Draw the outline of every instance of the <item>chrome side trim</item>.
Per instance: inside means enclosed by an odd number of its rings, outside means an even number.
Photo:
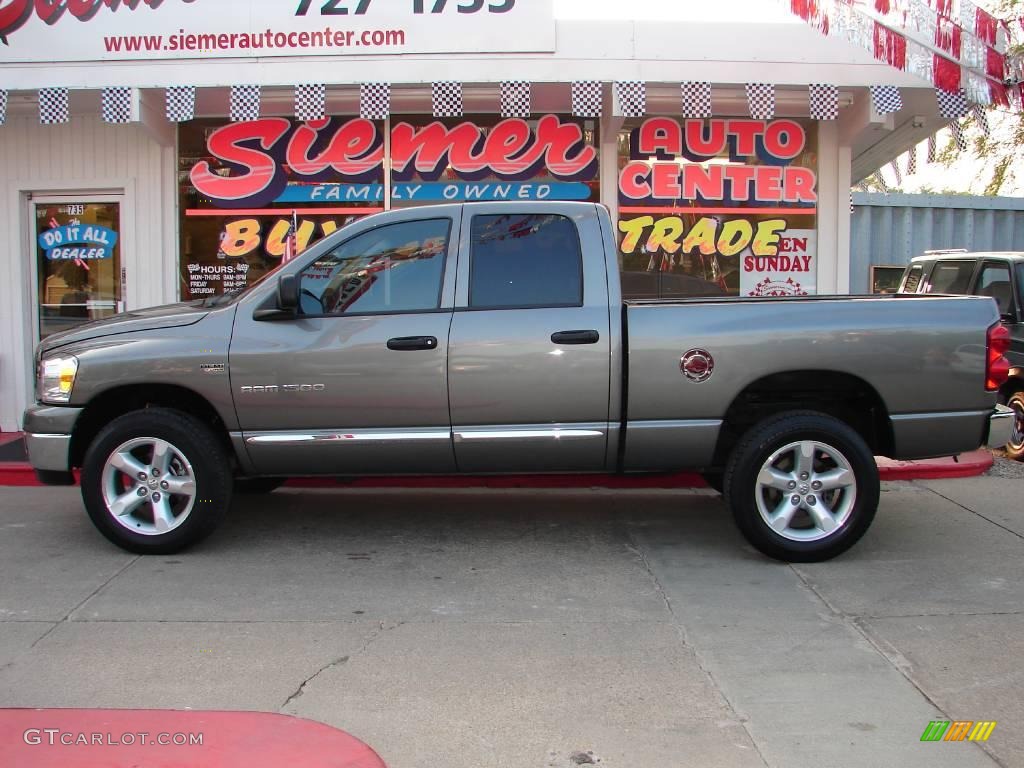
[[[607,424],[574,424],[572,425],[540,425],[459,427],[455,429],[454,436],[457,443],[467,441],[539,440],[566,441],[605,439],[607,432]]]
[[[925,421],[936,419],[945,419],[976,418],[989,415],[991,411],[984,410],[982,411],[963,411],[949,412],[917,413],[894,414],[889,417],[894,422],[912,422],[920,420]]]
[[[312,432],[289,432],[257,433],[246,436],[245,442],[250,445],[272,445],[279,446],[302,445],[334,445],[420,441],[447,441],[451,439],[451,431],[438,429],[422,429],[420,430],[402,430],[344,431],[336,430]]]

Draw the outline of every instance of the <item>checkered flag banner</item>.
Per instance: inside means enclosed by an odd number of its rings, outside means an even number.
[[[301,84],[296,86],[294,95],[295,109],[295,116],[297,120],[304,121],[319,120],[326,117],[326,84]]]
[[[855,210],[855,206],[854,201],[853,192],[851,189],[849,197],[850,215],[854,214]]]
[[[106,123],[115,124],[123,124],[132,122],[132,87],[109,87],[102,90],[101,106],[102,118]]]
[[[390,84],[382,82],[370,82],[360,84],[360,118],[368,120],[386,120],[390,115]]]
[[[870,92],[874,109],[877,114],[887,114],[897,112],[903,108],[903,100],[898,86],[870,86]]]
[[[432,84],[432,104],[434,117],[461,117],[463,113],[463,90],[461,82],[453,81],[437,81]]]
[[[257,120],[260,114],[261,90],[259,85],[236,85],[231,87],[230,106],[230,121],[235,122]]]
[[[893,160],[890,164],[890,168],[894,175],[897,185],[897,186],[901,186],[903,181],[902,173],[896,160]]]
[[[835,85],[819,84],[809,84],[809,98],[810,116],[816,120],[836,120],[838,116],[838,89]]]
[[[960,89],[954,92],[937,89],[935,91],[940,114],[943,118],[952,119],[958,119],[966,116],[969,111],[965,89]]]
[[[775,110],[775,89],[772,84],[756,83],[746,83],[746,89],[749,111],[751,118],[761,120],[770,120],[774,118]]]
[[[39,115],[41,124],[48,125],[67,123],[70,119],[69,110],[69,89],[61,87],[62,88],[44,88],[39,91]]]
[[[937,139],[934,133],[927,138],[927,147],[926,162],[930,164],[936,162],[937,148]]]
[[[700,119],[712,117],[712,87],[710,82],[688,81],[681,83],[682,115],[685,118]]]
[[[986,111],[983,107],[976,105],[972,108],[971,112],[976,122],[986,137],[991,136],[991,130]]]
[[[574,81],[571,85],[573,117],[582,118],[596,118],[602,115],[602,86],[600,81]]]
[[[501,117],[506,118],[529,118],[532,113],[532,97],[531,84],[527,81],[516,80],[518,81],[504,81],[500,83],[501,105]]]
[[[617,108],[616,115],[624,117],[643,117],[646,113],[646,83],[642,81],[618,81],[614,83],[615,101]]]
[[[0,125],[4,125],[6,123],[6,119],[8,99],[8,91],[5,89],[0,89]]]
[[[917,173],[918,145],[914,144],[909,150],[906,171],[907,175],[913,175]]]
[[[169,122],[176,123],[191,121],[195,116],[196,90],[195,86],[175,86],[166,88],[165,98],[166,102],[166,115]]]
[[[958,149],[961,151],[965,151],[969,148],[959,120],[954,120],[949,126]]]

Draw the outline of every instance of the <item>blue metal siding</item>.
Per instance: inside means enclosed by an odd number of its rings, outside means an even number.
[[[897,194],[853,193],[854,211],[851,223],[851,242],[850,263],[851,293],[868,293],[870,265],[906,265],[913,256],[922,254],[927,250],[962,248],[972,251],[1024,251],[1024,199],[1000,197],[945,196]]]

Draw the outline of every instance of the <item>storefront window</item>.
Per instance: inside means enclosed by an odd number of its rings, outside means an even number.
[[[814,122],[791,120],[759,121],[747,119],[680,120],[664,117],[628,121],[618,138],[619,196],[619,245],[624,295],[629,299],[718,295],[761,296],[806,295],[816,291],[817,142]]]
[[[296,254],[359,217],[383,210],[383,122],[340,118],[304,123],[278,117],[235,123],[218,120],[201,120],[181,125],[179,137],[181,241],[181,299],[204,298],[251,284],[280,264],[289,248],[289,235],[295,221],[294,245]]]
[[[276,117],[230,124],[222,120],[199,120],[180,127],[181,299],[204,298],[249,285],[280,264],[286,253],[294,215],[296,252],[300,253],[311,244],[357,218],[385,209],[383,122],[343,118],[303,123]],[[441,120],[428,117],[393,117],[391,132],[391,208],[452,202],[503,200],[599,200],[596,122],[548,115],[529,120],[488,117]]]
[[[40,338],[92,321],[109,317],[121,310],[120,204],[116,202],[55,202],[35,202],[39,334]]]
[[[596,121],[548,115],[527,120],[490,115],[455,119],[438,119],[422,116],[393,118],[391,137],[392,167],[392,208],[455,202],[555,200],[599,201]]]

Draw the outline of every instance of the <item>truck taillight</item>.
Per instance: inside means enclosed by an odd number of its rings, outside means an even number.
[[[988,329],[986,351],[986,391],[997,391],[1009,378],[1010,365],[1008,360],[1004,355],[1010,349],[1011,337],[1009,330],[1004,326],[997,323]]]

